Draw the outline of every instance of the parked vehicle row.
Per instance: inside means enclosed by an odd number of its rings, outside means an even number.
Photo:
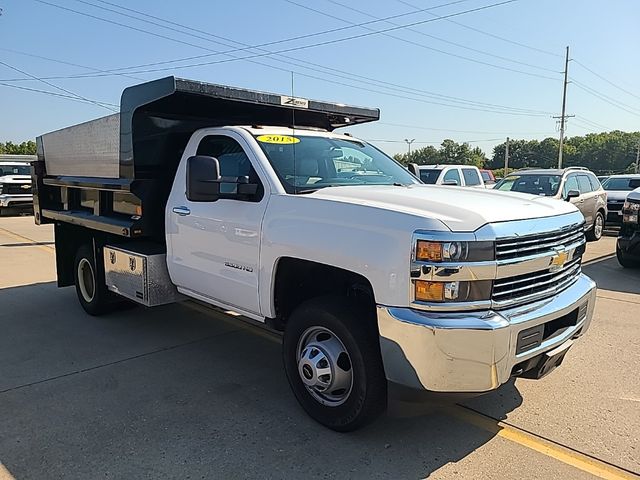
[[[31,212],[33,203],[30,162],[37,157],[22,155],[0,155],[0,216],[11,213]]]
[[[37,137],[39,159],[34,163],[35,223],[54,223],[58,286],[75,286],[80,305],[92,316],[107,312],[115,302],[127,299],[149,307],[190,297],[283,331],[283,365],[292,390],[304,410],[321,424],[338,431],[353,430],[375,419],[386,407],[388,397],[419,401],[432,394],[476,395],[496,389],[513,377],[542,378],[560,365],[574,342],[588,330],[594,311],[596,286],[580,269],[585,246],[585,218],[572,204],[538,196],[477,188],[424,185],[397,162],[363,140],[333,132],[337,128],[378,120],[379,110],[283,96],[168,77],[127,88],[121,98],[120,113]],[[456,170],[459,185],[482,186],[478,169]]]

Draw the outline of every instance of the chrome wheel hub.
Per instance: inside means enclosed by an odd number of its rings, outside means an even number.
[[[337,406],[345,402],[351,391],[353,383],[351,360],[347,351],[340,339],[331,331],[323,327],[311,327],[304,332],[298,343],[297,356],[298,373],[304,385],[314,398],[323,405],[332,406]]]
[[[596,217],[595,226],[594,224],[595,236],[598,238],[602,235],[603,231],[604,222],[603,218],[599,215]]]
[[[78,264],[77,273],[81,293],[85,301],[88,303],[93,300],[95,293],[95,283],[94,279],[93,268],[90,262],[86,258],[82,258]]]

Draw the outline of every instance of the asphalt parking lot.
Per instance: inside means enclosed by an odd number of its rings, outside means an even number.
[[[615,238],[608,237],[588,245],[584,269],[600,286],[595,316],[589,333],[573,346],[562,367],[541,381],[518,379],[495,392],[454,407],[428,407],[422,415],[408,418],[384,417],[370,427],[351,434],[335,434],[306,417],[290,393],[281,364],[278,337],[190,303],[151,309],[135,308],[96,318],[87,316],[76,301],[74,288],[56,289],[52,228],[34,226],[32,217],[0,218],[0,473],[0,479],[183,478],[524,478],[529,479],[640,478],[640,271],[623,270],[614,258]]]

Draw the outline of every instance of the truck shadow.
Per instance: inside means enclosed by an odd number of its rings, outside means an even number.
[[[0,416],[4,423],[0,440],[0,459],[15,478],[94,478],[108,476],[119,478],[290,478],[311,477],[336,478],[423,478],[470,455],[495,436],[435,407],[426,408],[421,416],[406,418],[383,417],[367,428],[348,434],[337,434],[317,424],[304,413],[290,393],[281,363],[279,342],[268,335],[182,304],[152,309],[136,308],[97,318],[88,317],[78,306],[73,289],[57,289],[52,282],[0,290],[0,332]],[[513,381],[499,390],[484,397],[494,418],[503,418],[523,401]]]
[[[623,293],[640,294],[640,269],[630,269],[621,267],[614,255],[613,257],[606,257],[583,266],[582,271],[595,281],[599,289],[606,290],[615,291]]]

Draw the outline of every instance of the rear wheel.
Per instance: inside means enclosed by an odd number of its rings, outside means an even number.
[[[592,241],[597,241],[602,237],[605,223],[604,216],[601,212],[597,212],[594,221],[592,228],[586,233],[587,240]]]
[[[344,432],[354,430],[372,421],[386,409],[386,380],[382,364],[377,333],[366,317],[366,312],[357,308],[346,298],[334,297],[324,297],[307,301],[297,308],[288,320],[284,335],[283,354],[285,369],[290,385],[297,399],[306,412],[318,422],[334,430]]]
[[[88,314],[96,316],[108,312],[112,306],[109,300],[109,293],[106,287],[103,273],[98,267],[92,246],[88,243],[80,247],[76,254],[74,265],[74,276],[77,296],[82,307]]]

